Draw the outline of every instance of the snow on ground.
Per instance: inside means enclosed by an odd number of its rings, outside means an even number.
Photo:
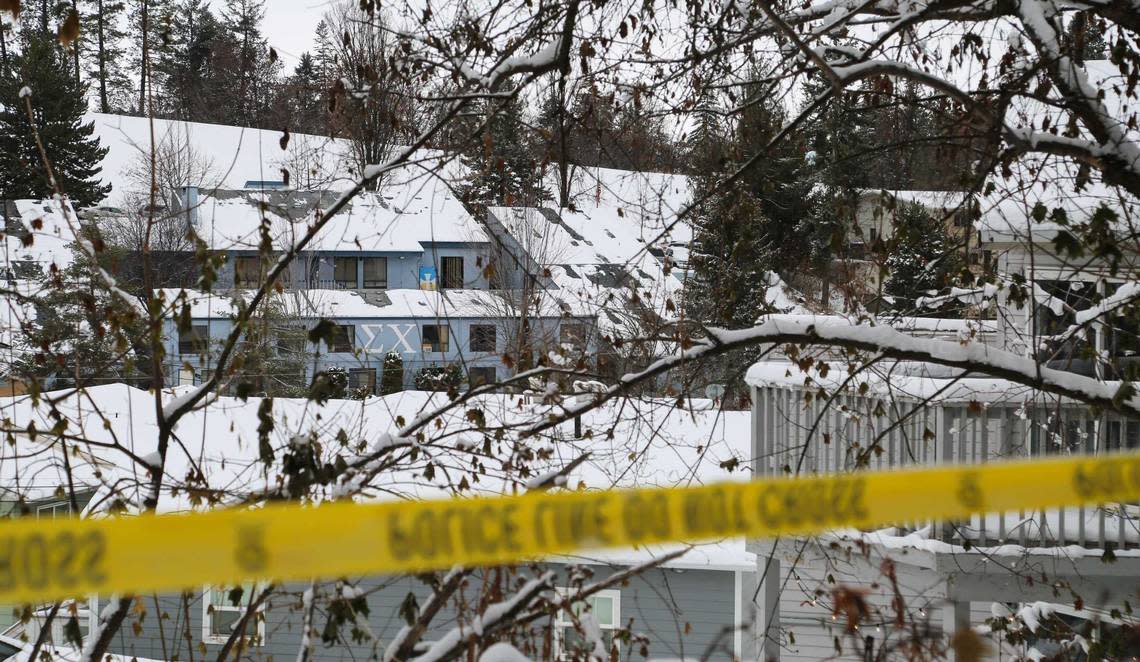
[[[549,453],[549,460],[536,459],[527,473],[504,465],[501,458],[509,457],[511,433],[500,443],[478,431],[469,420],[469,409],[482,409],[488,425],[517,427],[545,416],[557,405],[543,404],[540,398],[505,394],[483,397],[442,417],[426,429],[418,460],[377,476],[363,496],[367,499],[440,498],[453,494],[452,486],[465,474],[471,486],[464,494],[491,495],[519,493],[533,475],[561,468],[585,452],[591,457],[568,474],[568,489],[673,486],[749,478],[749,412],[723,412],[700,400],[678,409],[673,401],[633,399],[611,404],[583,416],[582,427],[590,436],[575,440],[571,421],[543,439],[528,439],[524,444],[530,451]],[[55,393],[57,408],[68,422],[67,433],[107,444],[117,441],[123,450],[81,445],[69,460],[76,483],[98,489],[89,511],[107,506],[101,497],[114,485],[117,492],[137,500],[142,493],[147,474],[128,454],[144,460],[155,453],[157,440],[153,394],[121,384],[109,384],[78,393]],[[213,404],[188,414],[176,428],[179,444],[173,445],[165,469],[170,484],[178,485],[193,468],[199,469],[222,502],[275,486],[277,467],[268,473],[259,458],[258,413],[262,400],[221,397]],[[274,398],[272,412],[277,424],[269,437],[277,460],[301,439],[320,450],[322,461],[331,463],[339,455],[350,462],[396,429],[397,416],[409,421],[419,413],[446,403],[446,394],[408,391],[363,401],[333,400],[322,406],[300,399]],[[50,436],[17,434],[14,444],[0,444],[0,484],[9,497],[45,498],[67,481],[59,446]],[[741,541],[724,541],[678,561],[703,567],[745,568],[752,562]],[[23,396],[0,399],[0,416],[25,429],[32,421],[40,431],[51,427],[48,405]],[[205,508],[184,491],[166,491],[160,496],[159,512],[178,512]],[[606,563],[633,562],[672,547],[660,548],[582,554]],[[162,393],[164,405],[186,391],[181,388]],[[500,459],[489,460],[481,449],[489,442]],[[483,464],[483,472],[471,472],[476,460]],[[332,494],[317,488],[316,497]],[[425,475],[429,462],[434,470]]]

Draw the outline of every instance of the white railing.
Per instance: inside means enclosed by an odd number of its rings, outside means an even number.
[[[871,387],[861,389],[854,383],[842,390],[804,386],[802,377],[779,383],[754,383],[752,413],[754,466],[757,476],[805,475],[955,463],[973,463],[1072,454],[1086,454],[1140,447],[1140,423],[1111,414],[1094,414],[1088,406],[1009,385],[1006,393],[995,380],[928,380],[918,388],[896,389],[891,379],[881,379]],[[982,546],[1012,544],[1028,547],[1079,546],[1116,549],[1140,547],[1140,507],[1134,504],[1111,504],[1098,507],[1077,507],[1042,511],[996,513],[960,522],[915,522],[902,525],[900,533],[918,532],[946,542]],[[940,391],[939,381],[953,387],[952,397],[931,397]],[[982,385],[977,398],[971,397],[971,381]]]

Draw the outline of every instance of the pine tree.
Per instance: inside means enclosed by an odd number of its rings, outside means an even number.
[[[151,109],[150,99],[154,94],[156,86],[152,79],[157,59],[156,55],[165,45],[168,39],[165,26],[169,25],[172,14],[171,0],[128,0],[128,31],[130,46],[128,59],[134,77],[138,82],[135,111],[143,115],[149,114]]]
[[[314,44],[313,59],[316,75],[321,82],[327,86],[331,81],[337,69],[336,56],[336,49],[333,44],[328,23],[323,17],[316,25],[314,33]]]
[[[759,201],[762,212],[757,221],[762,242],[755,257],[767,271],[773,271],[787,276],[794,273],[819,275],[818,264],[830,261],[822,256],[814,255],[810,238],[816,234],[821,212],[817,182],[802,144],[785,140],[772,149],[767,146],[787,122],[787,114],[780,102],[771,100],[770,91],[761,83],[746,88],[745,107],[736,126],[731,146],[731,157],[734,163],[740,163],[747,158],[762,152],[763,157],[748,170],[743,177],[753,197]],[[758,81],[767,77],[761,70],[755,69],[750,77]]]
[[[690,172],[697,174],[706,174],[718,172],[725,168],[728,155],[728,144],[724,135],[725,131],[714,103],[709,92],[705,90],[698,95],[695,111],[696,121],[694,127],[686,136],[683,147]]]
[[[616,117],[614,142],[618,147],[619,161],[616,166],[623,169],[639,171],[672,171],[677,164],[677,156],[674,146],[666,134],[661,114],[655,109],[648,94],[641,89],[633,90],[628,101],[619,105]]]
[[[257,126],[268,103],[268,90],[272,85],[273,63],[269,63],[268,46],[261,32],[261,24],[265,13],[264,0],[226,0],[222,13],[222,21],[237,47],[233,73],[236,82],[237,102],[233,123],[248,126]]]
[[[895,309],[921,315],[929,314],[945,315],[947,311],[934,309],[914,310],[914,303],[917,298],[950,286],[962,267],[962,261],[953,239],[941,218],[937,218],[921,205],[913,203],[902,203],[895,211],[894,234],[891,239],[886,264],[888,274],[884,287],[885,292],[895,299]]]
[[[286,108],[288,124],[294,132],[321,134],[327,132],[327,107],[323,97],[327,86],[321,78],[314,57],[308,52],[304,52],[293,72],[283,87],[282,94]]]
[[[761,206],[742,183],[736,182],[714,192],[706,201],[697,207],[693,216],[694,235],[689,264],[693,273],[686,284],[686,312],[692,318],[721,327],[736,328],[752,325],[765,310],[763,297],[767,280],[767,271],[757,256],[762,251],[764,222]],[[715,179],[699,177],[693,196],[703,196]]]
[[[809,125],[807,150],[814,155],[814,161],[821,181],[834,187],[850,190],[867,186],[865,162],[869,144],[867,117],[857,111],[852,93],[842,93],[831,98],[821,110],[817,111],[815,118]],[[809,104],[824,93],[829,84],[820,77],[809,78],[804,89]]]
[[[206,0],[181,0],[172,10],[167,43],[158,53],[154,68],[161,81],[161,111],[178,119],[197,121],[217,121],[221,113],[219,100],[215,97],[224,87],[218,77],[221,67],[214,65],[215,51],[220,51],[219,42],[224,39],[225,31],[209,8]]]
[[[83,56],[86,62],[86,75],[94,84],[100,112],[109,113],[116,109],[129,108],[129,98],[132,84],[125,70],[126,52],[124,47],[125,33],[120,26],[126,8],[123,0],[91,0],[88,11],[82,15],[83,31],[87,36],[83,41]]]
[[[74,261],[59,275],[40,274],[41,282],[47,285],[34,295],[35,317],[22,326],[19,338],[25,350],[11,368],[23,381],[51,389],[70,388],[98,383],[117,382],[141,377],[135,367],[147,363],[138,350],[146,350],[146,334],[134,307],[109,291],[100,279],[93,277],[93,264],[85,252],[73,249]]]
[[[404,386],[404,364],[402,356],[396,351],[386,353],[383,365],[383,370],[379,393],[385,395],[402,391]]]
[[[740,180],[728,185],[722,184],[723,175],[734,166],[728,159],[732,145],[711,95],[701,94],[696,109],[696,123],[686,139],[684,146],[690,166],[697,174],[693,178],[693,200],[697,202],[692,219],[694,233],[690,264],[693,273],[686,283],[686,315],[703,322],[730,328],[751,325],[763,311],[763,291],[767,278],[767,263],[762,258],[766,222],[760,201],[754,196],[747,183]]]
[[[105,197],[112,187],[98,182],[101,161],[107,152],[94,135],[94,123],[82,123],[86,109],[84,87],[70,75],[64,55],[50,36],[29,33],[24,36],[22,52],[13,58],[11,70],[0,75],[0,198],[46,198],[54,193],[52,181],[44,167],[35,139],[37,131],[49,159],[56,183],[77,207],[93,205]],[[30,122],[24,104],[30,99],[33,118]]]
[[[469,204],[520,206],[535,206],[552,197],[543,185],[540,168],[528,144],[519,102],[512,98],[504,102],[492,101],[488,112],[494,112],[485,129],[480,149],[472,154],[466,154],[461,158],[470,173],[462,192],[463,200]]]

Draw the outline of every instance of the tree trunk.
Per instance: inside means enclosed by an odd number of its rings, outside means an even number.
[[[107,92],[106,56],[105,43],[105,21],[103,4],[105,0],[97,0],[97,60],[100,110],[104,113],[109,113],[110,109]]]
[[[46,35],[49,31],[48,0],[41,0],[41,32]]]
[[[149,0],[142,0],[141,11],[141,42],[140,65],[140,92],[138,108],[139,115],[147,116],[147,102],[148,67],[149,59],[148,55],[149,45]]]
[[[72,43],[72,53],[75,79],[77,83],[81,82],[80,49],[80,39],[82,38],[82,34]],[[73,0],[72,5],[72,9],[78,18],[79,12],[78,0]]]

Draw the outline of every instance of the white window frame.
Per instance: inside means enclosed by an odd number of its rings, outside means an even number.
[[[260,583],[250,583],[245,586],[242,605],[235,606],[226,601],[220,605],[213,605],[212,600],[213,590],[218,587],[208,585],[204,587],[202,601],[202,639],[205,644],[225,644],[230,635],[219,635],[213,633],[210,609],[241,613],[246,610],[250,601],[266,587]],[[257,647],[264,646],[266,642],[265,621],[265,604],[263,603],[254,615],[254,623],[255,627],[252,634],[247,636],[248,644]],[[229,586],[223,586],[223,590],[228,592]]]
[[[64,628],[72,615],[72,604],[76,604],[75,616],[81,627],[86,626],[86,631],[81,633],[84,643],[96,627],[96,619],[99,612],[99,600],[97,594],[90,594],[82,601],[68,600],[61,603],[59,610],[50,627],[49,638],[47,642],[53,645],[66,647],[72,645],[64,635]],[[44,607],[35,611],[30,621],[23,626],[23,635],[33,641],[39,636],[49,611],[48,607]]]
[[[63,517],[71,517],[71,504],[67,501],[53,501],[36,505],[35,516],[38,519],[44,518],[44,513],[49,513],[49,517],[54,520],[60,517],[59,513],[63,513]]]
[[[592,598],[608,598],[612,600],[613,608],[613,618],[611,624],[598,623],[600,630],[611,630],[615,631],[621,629],[621,591],[617,589],[603,589],[578,602],[588,601]],[[563,660],[563,633],[566,628],[575,628],[575,623],[567,609],[559,609],[555,615],[555,624],[553,636],[555,655],[555,660]],[[578,593],[578,589],[573,589],[566,587],[557,587],[556,590],[559,597],[568,598]],[[616,641],[614,643],[620,653],[621,643]]]

